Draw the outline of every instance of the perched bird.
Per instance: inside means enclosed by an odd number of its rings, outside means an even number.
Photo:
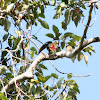
[[[49,52],[49,54],[56,54],[56,50],[57,46],[56,44],[57,44],[56,40],[53,44],[52,41],[49,41],[44,44],[42,46],[39,50],[39,51],[38,55],[42,50],[44,50],[46,47]]]

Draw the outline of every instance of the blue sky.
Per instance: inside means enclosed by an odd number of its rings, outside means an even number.
[[[92,75],[88,77],[79,78],[77,77],[71,78],[75,80],[76,80],[78,85],[79,85],[80,93],[78,96],[78,100],[99,100],[100,88],[100,55],[100,42],[97,43],[93,43],[92,45],[95,49],[96,53],[92,53],[92,57],[91,55],[90,57],[88,53],[85,54],[89,56],[89,60],[87,66],[84,60],[83,58],[82,61],[78,62],[76,59],[74,63],[69,59],[67,58],[63,58],[56,60],[52,61],[53,63],[56,67],[59,70],[66,73],[73,73],[73,75],[87,75],[92,72]],[[49,30],[43,28],[42,29],[40,24],[38,24],[38,27],[33,27],[32,32],[32,34],[36,34],[36,35],[40,41],[41,40],[44,43],[49,40],[51,40],[51,39],[46,37],[45,34],[54,32],[52,30],[52,25],[55,25],[60,28],[59,29],[61,33],[70,32],[72,32],[78,35],[82,36],[85,27],[82,23],[82,21],[80,21],[80,25],[79,23],[78,27],[75,27],[74,23],[72,22],[69,24],[67,30],[64,31],[61,27],[61,21],[62,21],[64,17],[62,17],[59,19],[54,20],[52,19],[54,14],[55,13],[54,8],[48,7],[45,12],[46,18],[44,19],[49,25]],[[98,10],[96,10],[96,21],[93,26],[89,28],[87,35],[87,39],[98,36],[99,38],[100,36],[100,9]],[[49,62],[50,61],[44,61],[43,63],[48,67],[48,71],[45,71],[46,76],[47,75],[52,72],[53,73],[55,73],[59,75],[59,78],[64,77],[66,80],[67,78],[67,76],[65,75],[63,75],[57,72]],[[84,22],[85,23],[87,22],[88,14],[89,11],[88,8],[84,12],[85,17]],[[93,10],[93,15],[91,24],[92,24],[95,18],[94,17],[94,12]],[[3,30],[0,33],[1,35],[3,31]],[[41,44],[38,45],[41,46]],[[99,4],[100,6],[100,1]],[[11,29],[12,31],[12,28]]]
[[[89,56],[89,60],[87,66],[84,60],[83,58],[82,61],[78,62],[79,61],[75,60],[74,64],[70,59],[66,58],[59,59],[51,62],[55,65],[57,69],[63,72],[69,73],[73,73],[73,75],[89,75],[87,74],[92,73],[92,75],[88,77],[79,78],[77,77],[71,78],[75,80],[76,80],[79,86],[80,92],[80,94],[78,96],[78,100],[98,100],[100,97],[99,98],[100,88],[100,56],[100,42],[97,43],[93,43],[92,45],[95,49],[96,53],[92,53],[92,57],[91,55],[90,57],[88,53],[84,53]],[[36,35],[37,35],[42,42],[45,42],[49,40],[50,39],[46,37],[45,34],[50,33],[52,33],[52,26],[53,24],[60,28],[60,32],[63,33],[68,32],[72,32],[78,35],[82,36],[85,27],[82,23],[82,21],[80,21],[80,23],[77,28],[72,21],[66,30],[64,31],[61,27],[61,22],[63,19],[63,17],[59,18],[61,19],[53,20],[52,18],[55,11],[53,11],[53,8],[49,7],[46,11],[46,17],[45,21],[48,22],[50,29],[48,30],[41,28]],[[98,10],[96,10],[96,21],[93,26],[89,28],[87,35],[87,39],[98,36],[99,38],[100,36],[100,9]],[[61,77],[64,77],[66,80],[67,76],[65,75],[63,75],[57,72],[53,67],[48,61],[47,61],[43,63],[47,66],[48,66],[49,71],[55,73],[59,75],[59,79]],[[87,21],[89,9],[87,8],[88,9],[84,11],[85,19],[84,18],[84,23],[88,22]],[[93,13],[91,25],[93,23],[95,18],[94,17],[94,10]],[[48,71],[44,73],[48,74]]]

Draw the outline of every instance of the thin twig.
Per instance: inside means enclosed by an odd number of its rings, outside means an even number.
[[[94,26],[94,24],[96,21],[96,13],[95,8],[94,6],[95,17],[94,21],[91,25],[87,26],[88,25],[84,24],[83,20],[84,22],[84,18],[83,17],[82,23],[84,26],[91,27],[93,24]]]
[[[56,70],[57,71],[62,74],[67,74],[68,75],[70,73],[65,73],[58,70],[51,61],[50,59],[49,61]],[[80,75],[82,76],[76,75],[72,75],[72,77],[87,77],[91,75],[92,73],[87,74],[89,75]]]

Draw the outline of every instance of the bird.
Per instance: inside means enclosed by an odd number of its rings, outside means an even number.
[[[56,51],[57,45],[55,45],[59,43],[57,42],[56,40],[53,44],[52,41],[49,41],[47,42],[41,46],[41,48],[39,50],[38,54],[43,50],[44,50],[46,47],[49,52],[49,54],[56,54]]]

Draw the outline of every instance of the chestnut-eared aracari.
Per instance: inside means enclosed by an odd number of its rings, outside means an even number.
[[[38,54],[43,50],[44,50],[46,47],[49,52],[49,54],[56,54],[56,52],[57,44],[56,46],[57,42],[52,43],[52,41],[49,41],[44,44],[42,46],[39,50]]]

